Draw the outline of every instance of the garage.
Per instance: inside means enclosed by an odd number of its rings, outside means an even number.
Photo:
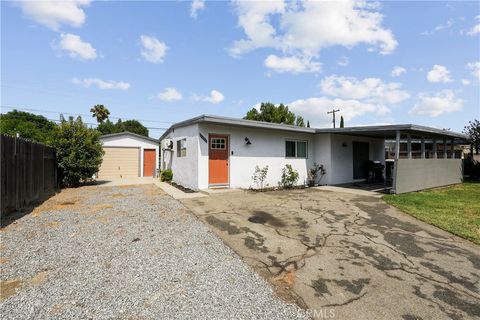
[[[105,135],[100,138],[103,148],[104,154],[101,166],[97,175],[97,179],[103,180],[122,179],[141,177],[155,177],[156,175],[159,163],[158,159],[159,151],[158,141],[155,139],[128,132]]]

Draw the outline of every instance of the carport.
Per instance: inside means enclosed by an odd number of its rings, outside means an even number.
[[[386,161],[393,161],[392,184],[392,192],[397,194],[442,186],[461,183],[463,178],[463,171],[461,153],[455,151],[455,145],[468,143],[468,137],[463,134],[445,130],[410,124],[403,125],[391,125],[326,129],[317,129],[316,133],[327,133],[386,139],[386,151]]]

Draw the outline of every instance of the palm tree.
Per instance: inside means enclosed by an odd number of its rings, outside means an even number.
[[[110,113],[108,109],[105,106],[101,105],[96,105],[90,109],[90,112],[92,112],[92,117],[94,117],[96,118],[98,123],[103,123],[109,117]]]

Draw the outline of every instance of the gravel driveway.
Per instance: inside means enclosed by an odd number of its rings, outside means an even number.
[[[299,317],[296,307],[284,303],[277,298],[268,284],[241,261],[239,257],[188,211],[182,204],[166,195],[153,185],[115,187],[86,187],[65,190],[41,205],[31,213],[2,229],[0,253],[1,289],[0,313],[3,319],[85,318],[104,319],[118,318],[123,319],[195,318],[212,319],[238,318],[289,319]]]

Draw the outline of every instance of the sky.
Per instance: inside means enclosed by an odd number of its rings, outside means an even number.
[[[157,138],[170,124],[203,114],[209,114],[242,118],[247,111],[263,102],[283,103],[310,122],[312,127],[330,127],[332,120],[327,111],[338,108],[337,121],[342,114],[346,126],[410,123],[448,129],[461,132],[469,120],[480,119],[480,2],[404,1],[365,2],[341,1],[315,1],[295,2],[273,1],[103,1],[76,0],[72,1],[1,1],[1,112],[5,113],[15,108],[43,115],[50,119],[58,120],[60,115],[81,115],[85,123],[96,123],[88,111],[94,104],[103,104],[109,109],[111,119],[139,119],[150,131],[150,136]]]

